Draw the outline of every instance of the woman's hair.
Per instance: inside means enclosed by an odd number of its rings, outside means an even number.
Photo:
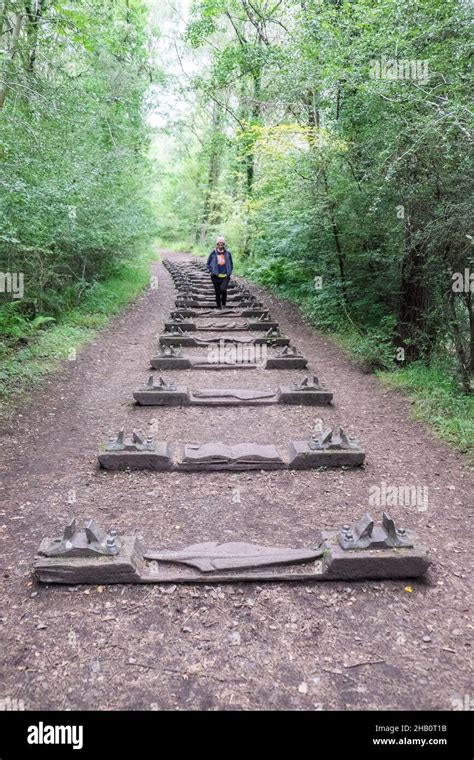
[[[220,243],[223,243],[225,246],[225,238],[223,236],[219,236],[216,241],[216,245]]]

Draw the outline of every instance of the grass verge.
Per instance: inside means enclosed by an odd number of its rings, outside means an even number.
[[[97,282],[91,287],[79,307],[66,313],[53,325],[35,335],[26,347],[15,351],[0,360],[0,417],[11,413],[28,392],[38,386],[45,376],[55,371],[63,361],[73,359],[78,348],[94,338],[99,330],[105,327],[112,317],[138,296],[150,283],[150,264],[158,259],[155,245],[142,251],[131,261],[124,262],[117,274],[102,282]]]
[[[376,372],[377,376],[389,387],[402,391],[414,401],[413,414],[415,418],[429,423],[441,437],[474,460],[474,396],[468,396],[460,392],[456,379],[443,368],[424,366],[418,362],[405,368],[390,372]]]

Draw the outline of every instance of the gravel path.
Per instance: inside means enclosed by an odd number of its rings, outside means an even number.
[[[131,393],[148,378],[149,359],[175,299],[171,279],[161,264],[154,265],[159,287],[144,294],[58,373],[45,382],[21,412],[2,424],[0,444],[2,485],[0,520],[0,562],[2,581],[0,621],[0,698],[20,698],[28,709],[451,709],[473,692],[470,680],[471,632],[470,600],[472,479],[464,457],[436,439],[424,425],[410,420],[410,402],[355,367],[333,343],[306,324],[297,308],[254,286],[283,331],[307,356],[311,369],[334,394],[334,407],[186,408],[157,409],[133,406]],[[318,530],[353,521],[369,508],[369,489],[382,483],[428,488],[427,510],[416,506],[389,507],[396,521],[418,531],[435,561],[425,581],[406,582],[196,586],[42,587],[31,578],[31,561],[42,537],[59,534],[70,516],[94,517],[101,526],[144,535],[148,547],[174,548],[200,540],[243,540],[291,546],[308,545]],[[176,442],[221,440],[285,443],[292,438],[307,438],[317,416],[332,424],[342,424],[367,450],[367,465],[360,471],[209,473],[114,473],[97,470],[97,446],[122,426],[137,427]],[[294,371],[234,370],[226,372],[178,372],[172,377],[191,387],[254,387],[271,389],[303,375]],[[370,508],[379,519],[382,509]],[[185,256],[168,254],[178,262]]]

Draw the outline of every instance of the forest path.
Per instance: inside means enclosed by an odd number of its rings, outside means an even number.
[[[174,287],[161,263],[154,266],[159,288],[147,291],[32,396],[27,408],[2,425],[0,472],[3,492],[0,520],[0,563],[2,575],[0,698],[24,699],[26,709],[451,709],[473,691],[466,662],[470,651],[471,523],[472,481],[464,457],[434,437],[424,425],[409,420],[410,402],[355,367],[336,346],[306,323],[297,308],[254,286],[283,331],[307,356],[310,368],[334,394],[334,407],[302,408],[169,409],[135,408],[131,393],[147,378],[150,357],[174,302]],[[412,507],[389,508],[397,522],[418,531],[435,561],[425,581],[199,586],[43,587],[31,580],[31,562],[42,537],[57,535],[70,516],[94,517],[101,526],[144,535],[148,547],[174,548],[200,540],[245,540],[290,546],[308,545],[319,530],[357,519],[369,508],[369,488],[384,483],[428,488],[427,511]],[[147,428],[152,419],[165,440],[286,442],[294,437],[306,438],[317,415],[332,424],[342,423],[367,450],[367,465],[360,471],[209,473],[114,473],[97,470],[98,445],[121,426]],[[205,385],[238,386],[274,387],[302,372],[179,372],[174,377],[194,388]],[[184,255],[168,254],[169,258],[182,262]],[[382,508],[371,510],[380,519]]]

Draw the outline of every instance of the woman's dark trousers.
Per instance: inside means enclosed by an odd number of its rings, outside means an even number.
[[[219,277],[216,275],[211,275],[212,281],[214,286],[216,301],[217,308],[220,309],[224,306],[226,306],[227,296],[227,287],[230,280],[230,276],[223,277]]]

